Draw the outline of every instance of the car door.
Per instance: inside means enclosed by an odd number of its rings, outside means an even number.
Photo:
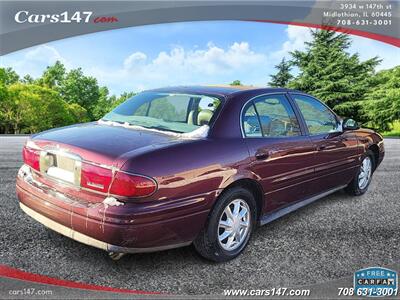
[[[285,93],[279,94],[270,94],[258,96],[247,103],[242,110],[242,123],[243,135],[249,150],[250,158],[249,168],[259,179],[265,194],[264,214],[271,211],[307,197],[309,193],[307,181],[313,178],[313,169],[312,164],[314,147],[309,138],[301,127],[297,116]]]
[[[299,109],[311,140],[315,147],[314,164],[315,173],[314,184],[310,185],[313,190],[313,194],[317,194],[347,184],[352,178],[356,169],[359,164],[359,155],[358,142],[355,134],[350,131],[343,131],[341,124],[336,115],[325,105],[316,99],[307,95],[291,93],[290,95]]]

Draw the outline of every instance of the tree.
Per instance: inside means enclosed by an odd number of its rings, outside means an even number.
[[[67,104],[67,108],[69,116],[70,121],[71,119],[71,124],[88,122],[90,120],[87,113],[86,109],[75,103],[71,103],[73,104]]]
[[[22,83],[29,84],[34,84],[35,81],[33,77],[32,77],[28,74],[26,75],[25,75],[21,81]]]
[[[367,119],[370,120],[371,125],[383,131],[391,130],[390,126],[393,122],[400,119],[400,65],[391,69],[378,72],[374,79],[374,86],[368,94],[367,93],[365,104],[362,111],[365,113]]]
[[[8,128],[9,124],[8,124],[6,115],[5,114],[5,108],[7,107],[8,103],[8,90],[6,84],[7,80],[8,81],[6,69],[2,68],[0,68],[0,133],[8,133]]]
[[[134,92],[125,92],[121,94],[120,97],[116,98],[117,97],[113,96],[110,98],[111,105],[111,109],[109,110],[113,109],[119,105],[124,102],[128,99],[136,95],[136,93]]]
[[[232,86],[241,86],[242,84],[240,80],[235,80],[229,84]]]
[[[4,85],[8,85],[13,84],[19,81],[19,75],[11,68],[0,68],[0,83]]]
[[[101,118],[107,113],[111,110],[112,104],[111,100],[112,101],[109,97],[109,90],[105,87],[100,87],[99,90],[99,98],[96,105],[93,110],[93,118],[97,120]]]
[[[40,78],[36,79],[27,74],[22,80],[15,71],[10,68],[0,68],[0,133],[33,133],[56,127],[99,119],[118,105],[136,94],[132,92],[122,94],[118,97],[109,94],[109,90],[105,87],[99,87],[95,78],[84,75],[80,68],[67,72],[63,64],[57,61],[54,65],[47,67]]]
[[[291,66],[289,62],[285,61],[284,57],[279,64],[274,67],[278,70],[275,75],[271,75],[271,80],[269,83],[270,86],[275,87],[286,87],[290,81],[293,77],[290,72],[291,70]]]
[[[51,128],[72,124],[75,120],[72,119],[68,109],[68,104],[61,99],[57,92],[51,89],[37,85],[28,85],[19,83],[8,86],[8,96],[5,105],[0,107],[1,113],[5,116],[6,128],[5,132],[24,133],[32,133],[42,131]]]
[[[374,68],[379,64],[380,60],[375,57],[361,63],[358,54],[351,55],[346,51],[349,47],[351,43],[350,38],[344,34],[340,34],[327,30],[311,30],[313,40],[306,43],[307,48],[303,51],[297,51],[291,52],[291,63],[299,68],[299,74],[293,81],[289,83],[289,87],[295,88],[311,94],[325,102],[339,114],[343,116],[350,117],[362,122],[366,120],[362,112],[362,101],[371,86],[371,79],[374,74]]]
[[[91,120],[95,120],[94,114],[94,110],[99,100],[100,92],[98,84],[96,79],[92,77],[84,75],[81,68],[77,68],[79,69],[74,69],[67,73],[64,80],[61,81],[59,89],[61,97],[69,104],[75,103],[86,109]]]
[[[55,61],[57,62],[53,65],[47,67],[42,76],[38,81],[39,84],[50,88],[57,88],[61,86],[62,85],[65,78],[66,71],[65,67],[60,61]]]

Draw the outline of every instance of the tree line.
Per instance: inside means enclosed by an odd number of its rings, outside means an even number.
[[[290,53],[288,59],[283,59],[276,67],[276,73],[271,76],[270,86],[292,88],[306,92],[322,100],[343,117],[350,117],[367,126],[384,131],[390,130],[393,122],[400,119],[400,66],[378,72],[374,71],[381,61],[378,56],[362,62],[357,54],[351,54],[347,51],[351,45],[351,40],[347,35],[323,30],[311,30],[312,40],[306,43],[306,48],[302,51],[297,50]],[[0,133],[33,133],[56,127],[97,120],[116,106],[135,94],[134,92],[124,93],[119,96],[111,95],[107,87],[99,86],[96,78],[84,74],[81,68],[68,70],[58,60],[54,65],[48,66],[40,77],[35,79],[28,75],[21,78],[12,68],[0,68]],[[231,85],[241,85],[240,80],[235,80]]]
[[[287,61],[284,57],[281,62],[275,66],[277,73],[271,76],[270,86],[292,88],[306,92],[322,100],[340,115],[344,117],[349,117],[354,119],[365,126],[371,127],[383,131],[389,131],[394,122],[400,120],[400,66],[378,72],[374,71],[381,61],[378,56],[361,62],[358,54],[349,54],[348,49],[351,45],[351,41],[348,35],[322,30],[312,30],[312,40],[306,44],[306,48],[303,52],[297,50],[290,53],[290,57]],[[293,68],[297,69],[296,77],[291,72]]]
[[[0,133],[33,133],[52,128],[101,119],[103,115],[128,98],[134,95],[134,93],[123,93],[118,97],[109,94],[109,90],[105,86],[100,86],[94,77],[86,76],[80,68],[71,70],[67,72],[65,66],[58,60],[54,65],[48,66],[41,76],[34,80],[29,74],[22,78],[11,68],[0,68]]]

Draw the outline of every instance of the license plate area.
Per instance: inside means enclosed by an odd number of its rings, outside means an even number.
[[[41,173],[52,179],[63,182],[75,185],[76,186],[80,186],[81,172],[81,157],[68,153],[62,152],[46,151],[42,151],[40,155],[40,169]]]

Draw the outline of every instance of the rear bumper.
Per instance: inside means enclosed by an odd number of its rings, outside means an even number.
[[[72,199],[65,195],[51,190],[51,188],[38,185],[19,175],[17,179],[17,194],[22,210],[34,219],[53,230],[82,243],[112,252],[122,252],[131,253],[156,251],[188,245],[192,242],[203,227],[208,216],[210,204],[215,198],[215,192],[195,196],[187,199],[169,200],[161,200],[139,203],[126,203],[121,206],[110,206],[101,202],[96,203],[84,201],[84,199]]]
[[[72,229],[54,221],[42,215],[31,209],[27,206],[20,202],[20,206],[23,211],[28,215],[40,223],[49,228],[65,236],[84,244],[98,248],[110,252],[137,253],[152,252],[170,249],[189,245],[191,242],[187,242],[178,244],[174,244],[163,246],[148,248],[131,248],[114,245],[98,240],[79,232]]]

